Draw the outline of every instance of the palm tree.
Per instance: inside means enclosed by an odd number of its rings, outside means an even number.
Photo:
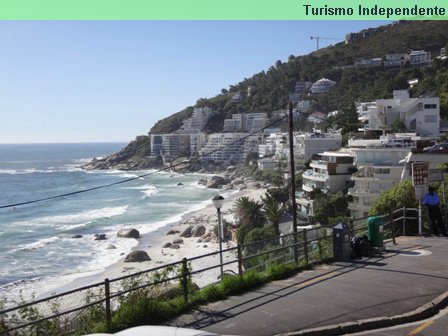
[[[266,192],[265,197],[262,197],[263,213],[265,217],[272,225],[275,233],[278,237],[280,234],[279,225],[281,217],[283,216],[286,210],[283,204],[278,202],[271,194],[267,193]]]
[[[246,235],[253,229],[258,227],[262,227],[265,221],[262,210],[263,205],[261,202],[252,200],[248,197],[243,196],[235,200],[234,205],[234,213],[236,214],[237,220],[239,226],[237,230],[237,240],[239,244],[244,244]]]

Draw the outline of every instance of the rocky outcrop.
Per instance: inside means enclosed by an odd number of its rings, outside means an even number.
[[[140,238],[140,234],[139,231],[133,228],[123,228],[118,231],[117,236],[123,238],[133,238],[137,239]]]
[[[139,250],[137,251],[133,251],[127,255],[124,261],[127,262],[137,262],[150,261],[151,259],[148,254],[144,251]]]
[[[150,140],[149,136],[138,136],[135,140],[131,142],[124,148],[118,152],[102,159],[94,159],[89,163],[81,167],[84,169],[88,170],[101,169],[99,170],[111,169],[128,170],[157,169],[163,167],[163,160],[159,157],[152,157],[150,151]]]

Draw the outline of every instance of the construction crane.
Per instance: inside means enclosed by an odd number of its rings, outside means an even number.
[[[316,41],[316,51],[319,50],[319,41],[320,39],[333,40],[340,40],[337,38],[333,38],[317,36],[311,36],[310,39],[315,39]]]

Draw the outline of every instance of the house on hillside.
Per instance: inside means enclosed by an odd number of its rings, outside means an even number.
[[[354,170],[353,161],[353,156],[350,152],[344,151],[329,151],[318,154],[315,159],[311,160],[310,167],[312,168],[305,171],[302,176],[303,178],[302,187],[304,194],[297,199],[299,216],[303,218],[313,216],[316,203],[312,195],[316,189],[320,189],[324,193],[336,193],[347,188]]]
[[[423,50],[419,50],[417,51],[412,51],[409,56],[410,58],[410,65],[413,67],[419,68],[428,66],[432,66],[431,53]]]
[[[438,136],[440,131],[440,103],[438,97],[428,97],[410,98],[407,90],[397,90],[393,92],[393,99],[381,99],[374,102],[357,103],[358,119],[363,123],[363,127],[359,130],[370,131],[384,131],[390,129],[393,123],[398,120],[403,121],[407,132],[414,132],[418,135],[423,136]]]
[[[394,53],[392,54],[386,54],[384,57],[383,62],[384,68],[401,68],[405,67],[410,60],[410,58],[408,54],[404,53]]]
[[[323,79],[320,79],[314,83],[313,84],[310,89],[313,94],[324,93],[329,91],[329,90],[337,83],[326,78],[321,78]]]
[[[410,152],[410,148],[402,147],[396,147],[386,148],[382,147],[362,148],[351,148],[350,149],[354,156],[354,163],[357,168],[357,172],[352,175],[351,180],[355,183],[353,187],[348,190],[348,194],[353,197],[353,201],[348,205],[351,212],[351,217],[356,218],[366,217],[373,202],[383,192],[391,188],[401,181],[402,177],[409,178],[408,174],[405,174],[405,165],[403,161]]]

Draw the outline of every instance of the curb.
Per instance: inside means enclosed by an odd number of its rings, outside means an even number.
[[[298,331],[278,334],[274,336],[336,336],[358,332],[389,327],[417,321],[433,316],[442,308],[448,304],[448,291],[447,291],[426,304],[412,311],[398,315],[378,317],[349,322],[326,326],[300,330]]]

